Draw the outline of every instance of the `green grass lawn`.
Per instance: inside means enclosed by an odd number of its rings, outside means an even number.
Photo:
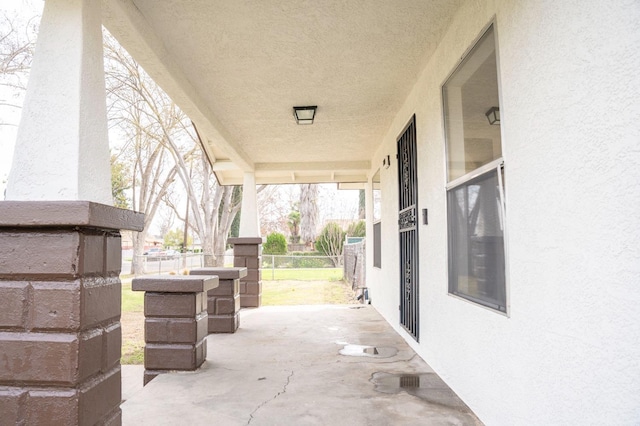
[[[122,313],[121,322],[123,334],[122,340],[121,364],[144,364],[144,292],[135,292],[131,290],[131,282],[122,284]]]
[[[131,290],[131,282],[122,285],[122,312],[143,312],[144,304],[144,292],[137,291],[135,292]]]
[[[263,281],[270,280],[290,280],[313,281],[335,281],[342,280],[343,276],[343,268],[329,268],[307,269],[274,269],[262,268],[262,277]]]

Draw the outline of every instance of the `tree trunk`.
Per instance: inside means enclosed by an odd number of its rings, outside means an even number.
[[[302,184],[300,187],[300,202],[299,202],[301,237],[302,241],[312,245],[315,240],[317,235],[318,209],[317,203],[318,193],[318,186],[315,184]]]
[[[231,228],[233,222],[242,205],[237,198],[239,198],[239,190],[235,187],[228,187],[228,186],[223,189],[224,190],[220,204],[220,217],[216,231],[215,240],[215,253],[219,256],[216,260],[216,266],[224,267],[224,256],[226,249],[227,241]]]
[[[365,220],[366,216],[366,194],[364,189],[360,189],[362,190],[359,190],[359,204],[358,219],[361,220]]]
[[[217,266],[216,261],[216,254],[214,251],[214,244],[213,237],[212,233],[206,233],[201,239],[203,251],[203,261],[205,267],[212,267]]]
[[[144,252],[144,247],[147,233],[146,228],[140,232],[133,232],[132,234],[133,252],[131,268],[131,274],[135,276],[145,274],[144,263],[145,265],[144,258],[143,254]]]

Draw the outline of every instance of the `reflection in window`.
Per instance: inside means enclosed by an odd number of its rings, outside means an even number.
[[[443,86],[443,97],[447,153],[448,179],[448,193],[447,200],[449,259],[449,292],[472,301],[506,313],[506,290],[504,236],[504,179],[499,115],[494,113],[499,112],[498,78],[493,25],[480,39]]]
[[[493,28],[490,28],[445,84],[443,90],[447,146],[449,181],[456,179],[502,156],[500,125],[490,125],[486,113],[493,107],[499,107],[497,79],[497,70]]]
[[[372,179],[372,189],[373,211],[373,221],[375,222],[381,220],[381,205],[380,170],[378,170]]]
[[[373,228],[373,266],[381,269],[381,199],[380,176],[380,170],[378,170],[372,179],[372,189],[373,211],[373,219],[374,223]]]
[[[498,180],[497,171],[495,169],[449,191],[448,210],[450,265],[450,292],[473,300],[501,311],[506,311],[506,301],[504,277],[504,227],[502,214],[500,188]]]

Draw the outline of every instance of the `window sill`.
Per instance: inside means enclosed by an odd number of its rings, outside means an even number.
[[[447,295],[451,297],[465,302],[472,305],[502,316],[507,317],[505,318],[510,318],[510,310],[508,305],[505,312],[501,311],[479,303],[464,297],[448,292],[447,291]]]

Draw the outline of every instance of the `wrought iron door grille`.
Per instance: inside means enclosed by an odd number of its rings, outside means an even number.
[[[399,193],[399,216],[400,260],[400,324],[419,342],[419,315],[418,248],[417,215],[418,210],[417,201],[417,168],[415,115],[397,141],[398,155]]]

